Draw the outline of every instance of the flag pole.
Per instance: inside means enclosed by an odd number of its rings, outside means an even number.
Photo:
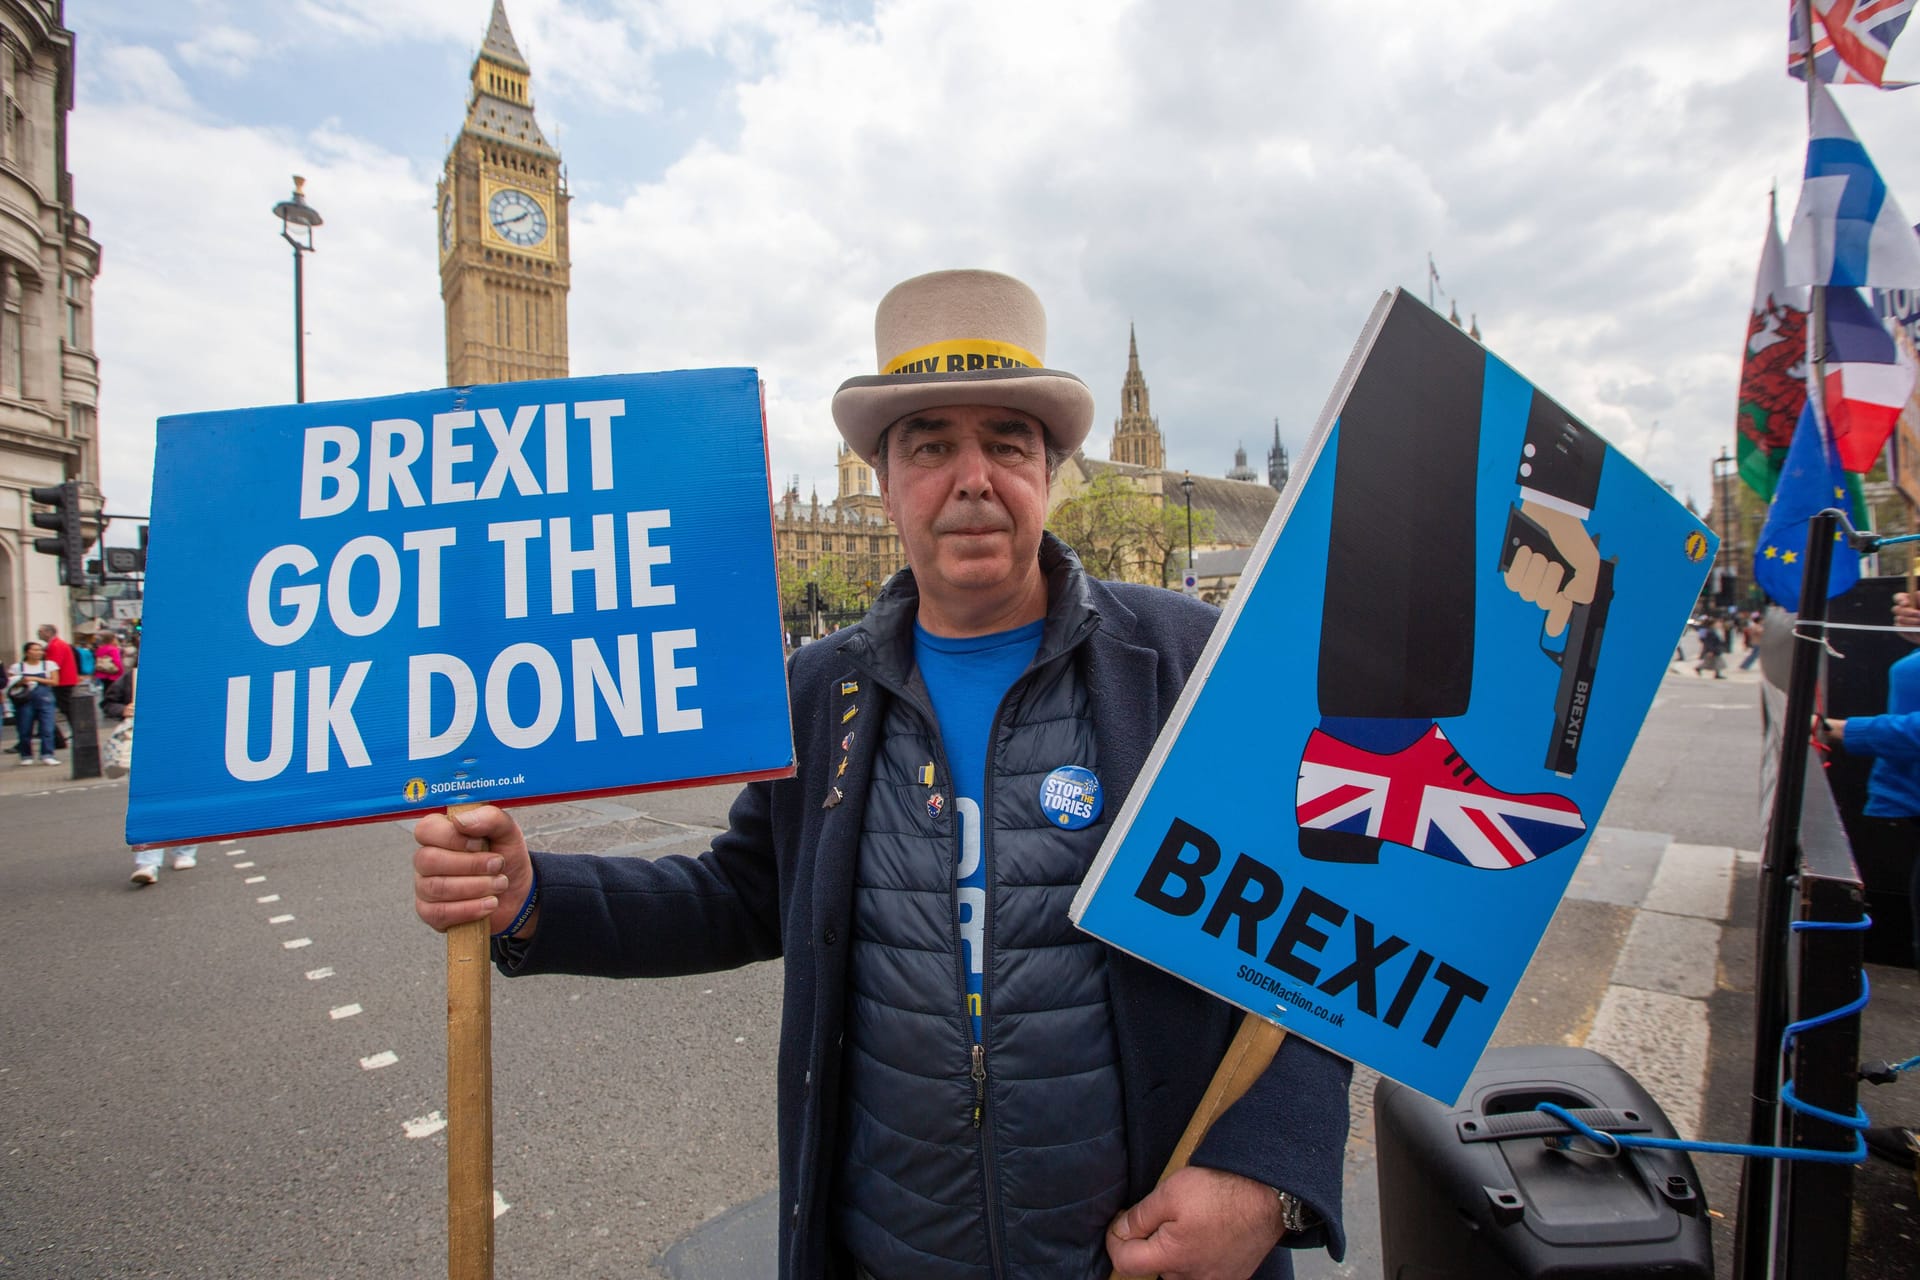
[[[1778,1119],[1778,1029],[1786,1024],[1787,1004],[1784,974],[1790,907],[1790,878],[1797,869],[1798,826],[1805,753],[1819,667],[1809,645],[1795,643],[1783,717],[1781,755],[1760,878],[1756,940],[1755,1034],[1748,1140],[1755,1145],[1774,1145]],[[1776,1274],[1782,1187],[1775,1161],[1747,1157],[1743,1162],[1738,1194],[1733,1273],[1737,1280],[1763,1280]],[[1825,458],[1831,458],[1824,403],[1825,289],[1816,279],[1809,288],[1807,336],[1808,401]],[[1825,618],[1833,520],[1823,515],[1812,520],[1805,555],[1803,585],[1797,618]],[[1795,0],[1795,20],[1805,40],[1804,68],[1808,146],[1812,145],[1817,94],[1811,0]]]

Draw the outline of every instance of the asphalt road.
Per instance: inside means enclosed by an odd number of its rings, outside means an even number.
[[[431,1276],[445,1272],[444,1111],[444,943],[411,916],[405,829],[388,824],[203,847],[199,866],[139,890],[127,883],[132,861],[120,840],[124,786],[19,794],[0,801],[0,1277],[265,1276]],[[499,1275],[682,1279],[755,1274],[710,1264],[718,1248],[743,1240],[743,1255],[762,1256],[773,1234],[766,1198],[775,1185],[773,1070],[780,972],[766,964],[730,973],[638,984],[563,978],[494,981],[495,1135]],[[1683,668],[1665,683],[1601,825],[1616,831],[1665,833],[1675,841],[1758,849],[1755,687],[1693,678]],[[649,855],[700,848],[723,822],[732,787],[537,807],[521,813],[540,848]],[[1555,1043],[1582,1002],[1564,991],[1543,998],[1552,1023],[1520,1038]],[[1547,965],[1569,982],[1594,965],[1577,947]]]
[[[159,885],[136,889],[121,837],[126,790],[117,785],[0,800],[0,1277],[423,1277],[445,1273],[445,1133],[428,1131],[445,1107],[445,948],[411,913],[407,831],[392,823],[202,847],[196,870],[162,870]],[[654,1260],[714,1215],[774,1188],[773,1062],[781,975],[774,965],[645,984],[547,977],[494,984],[495,1147],[500,1275],[664,1277]],[[646,854],[701,847],[723,820],[732,787],[522,810],[542,848]]]

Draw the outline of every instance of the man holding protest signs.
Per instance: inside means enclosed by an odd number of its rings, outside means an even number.
[[[1108,1269],[1213,1280],[1290,1275],[1286,1247],[1345,1247],[1339,1218],[1349,1064],[1295,1037],[1200,1144],[1189,1167],[1153,1187],[1232,1035],[1237,1012],[1181,981],[1073,930],[1066,908],[1210,635],[1218,612],[1171,591],[1095,581],[1043,527],[1053,471],[1088,435],[1093,398],[1079,378],[1045,367],[1045,313],[1025,284],[991,272],[955,271],[909,279],[882,299],[875,324],[880,374],[848,380],[834,397],[835,422],[851,448],[874,466],[909,560],[860,624],[796,651],[789,666],[798,776],[748,785],[706,855],[655,861],[530,854],[515,822],[497,808],[423,818],[415,828],[416,911],[437,930],[485,917],[503,971],[665,977],[783,956],[786,974],[780,1059],[781,1274],[786,1277],[1104,1276]]]

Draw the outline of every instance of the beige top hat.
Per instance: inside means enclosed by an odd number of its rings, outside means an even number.
[[[880,436],[888,426],[915,412],[944,406],[973,405],[1013,408],[1039,419],[1054,447],[1069,453],[1083,442],[1092,426],[1093,398],[1087,386],[1073,374],[1045,368],[1046,319],[1039,297],[1023,282],[996,272],[969,269],[938,271],[906,280],[889,291],[878,305],[875,323],[878,375],[850,378],[837,390],[831,406],[837,427],[849,446],[869,464],[875,463]]]

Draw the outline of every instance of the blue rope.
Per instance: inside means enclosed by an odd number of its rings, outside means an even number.
[[[1920,1054],[1892,1066],[1891,1070],[1897,1073],[1913,1069],[1920,1064]]]
[[[1614,1159],[1629,1147],[1841,1164],[1859,1164],[1867,1158],[1867,1149],[1862,1133],[1871,1124],[1865,1110],[1857,1105],[1852,1117],[1821,1108],[1798,1099],[1790,1079],[1782,1083],[1779,1102],[1790,1110],[1853,1132],[1853,1148],[1842,1151],[1660,1138],[1646,1135],[1615,1134],[1595,1129],[1555,1103],[1540,1101],[1536,1109],[1557,1119],[1570,1130],[1569,1136],[1548,1140],[1561,1149],[1569,1148],[1574,1135],[1589,1140],[1599,1148],[1598,1154]],[[1783,1030],[1779,1053],[1783,1057],[1790,1052],[1794,1039],[1806,1031],[1855,1015],[1868,1006],[1871,986],[1863,969],[1860,994],[1844,1006],[1790,1024]],[[1792,931],[1859,931],[1871,928],[1871,918],[1864,915],[1857,922],[1791,921]],[[1920,1064],[1920,1054],[1892,1068],[1898,1073]]]

